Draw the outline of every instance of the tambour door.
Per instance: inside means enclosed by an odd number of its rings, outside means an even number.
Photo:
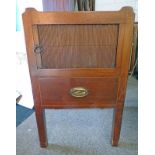
[[[36,55],[37,67],[40,69],[63,69],[96,68],[115,68],[116,66],[117,47],[118,43],[119,28],[119,24],[92,24],[88,25],[80,24],[81,25],[75,24],[68,25],[66,24],[45,24],[41,25],[33,25],[34,43],[34,51]]]

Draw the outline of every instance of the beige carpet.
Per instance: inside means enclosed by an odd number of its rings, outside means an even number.
[[[110,142],[111,138],[112,118],[112,110],[98,109],[89,109],[79,110],[75,109],[69,110],[46,110],[47,129],[49,146],[45,149],[40,148],[39,144],[35,116],[33,113],[27,120],[17,127],[17,155],[137,155],[138,153],[137,149],[138,145],[138,141],[137,108],[137,81],[133,79],[129,79],[127,95],[126,101],[125,105],[126,105],[124,112],[120,139],[118,147],[112,147]]]

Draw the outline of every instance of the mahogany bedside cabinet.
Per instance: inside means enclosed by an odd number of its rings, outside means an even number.
[[[46,147],[48,143],[46,133],[45,113],[44,112],[46,108],[107,108],[113,108],[114,110],[112,137],[112,145],[117,147],[119,139],[126,90],[129,64],[133,33],[134,14],[132,7],[125,7],[118,11],[90,12],[39,12],[32,8],[27,8],[23,16],[23,20],[29,68],[32,86],[33,95],[35,106],[35,111],[39,136],[41,147]]]

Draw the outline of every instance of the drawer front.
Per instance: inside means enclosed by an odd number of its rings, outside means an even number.
[[[109,106],[114,104],[116,103],[117,83],[117,79],[113,78],[39,78],[40,89],[40,93],[42,100],[42,105],[47,105],[53,107],[65,106],[70,107],[87,107],[92,106],[94,107],[100,105],[105,105]]]

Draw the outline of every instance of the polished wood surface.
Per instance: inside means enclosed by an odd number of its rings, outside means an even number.
[[[50,69],[55,68],[53,69],[68,68],[114,68],[116,61],[116,54],[118,34],[118,25],[111,25],[44,25],[38,26],[39,44],[43,46],[43,50],[41,54],[42,64],[42,68],[46,69]],[[37,40],[36,44],[38,43]]]
[[[47,105],[53,107],[63,106],[64,107],[66,106],[72,108],[80,106],[83,107],[91,106],[91,104],[94,108],[96,103],[103,105],[103,106],[106,105],[110,107],[115,104],[116,104],[116,95],[117,89],[116,91],[117,85],[117,79],[113,78],[41,78],[39,79],[40,87],[40,93],[42,96],[42,105]],[[88,91],[88,95],[84,97],[78,98],[73,97],[70,93],[69,94],[71,88],[75,88],[73,87],[83,87],[87,89]]]
[[[125,98],[130,57],[133,35],[133,28],[134,16],[133,9],[129,7],[125,7],[118,11],[92,12],[49,12],[43,13],[31,8],[27,9],[23,16],[23,21],[25,33],[25,37],[28,60],[34,99],[36,112],[36,117],[41,148],[47,146],[46,128],[44,110],[44,109],[49,108],[114,108],[114,114],[112,136],[112,145],[117,147],[121,128],[122,117]],[[87,96],[80,98],[76,98],[70,95],[69,90],[75,87],[81,87],[86,88],[89,92]]]

